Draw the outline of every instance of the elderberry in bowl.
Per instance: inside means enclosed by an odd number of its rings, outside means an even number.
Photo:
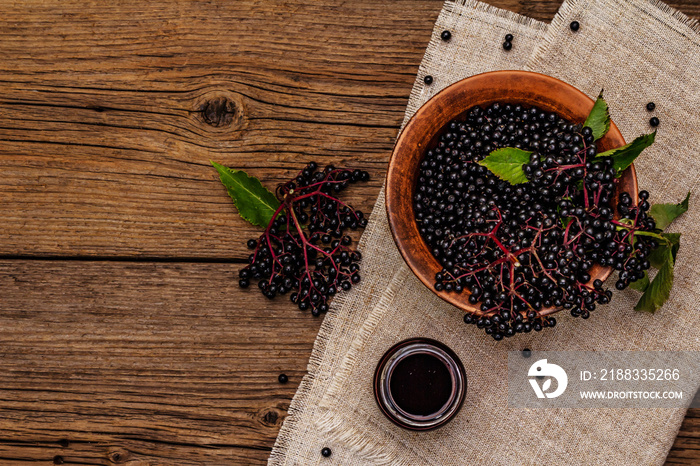
[[[641,276],[650,265],[644,258],[654,246],[653,241],[640,236],[634,246],[621,240],[618,224],[631,216],[641,229],[655,229],[637,193],[636,175],[632,164],[617,172],[610,157],[596,159],[596,155],[626,144],[616,125],[610,121],[608,130],[595,137],[591,128],[582,126],[594,106],[594,101],[570,85],[549,76],[524,71],[497,71],[469,77],[441,91],[417,111],[397,140],[387,172],[386,203],[390,228],[403,258],[419,279],[442,299],[466,311],[465,322],[475,324],[497,339],[552,326],[557,322],[551,314],[566,308],[576,317],[588,318],[597,305],[608,303],[613,293],[602,285],[614,268],[622,271],[615,287],[622,289]],[[633,247],[642,251],[630,266]],[[518,169],[521,179],[505,181]],[[511,166],[516,159],[521,159],[517,168]],[[496,156],[498,149],[512,148]]]

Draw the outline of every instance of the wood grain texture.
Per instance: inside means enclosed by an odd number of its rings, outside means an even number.
[[[58,454],[66,464],[260,464],[266,459],[299,381],[302,377],[320,321],[289,306],[285,300],[261,301],[257,289],[241,290],[234,279],[237,265],[193,262],[159,263],[117,261],[0,260],[0,287],[3,291],[0,331],[0,464],[34,460],[47,465]],[[690,410],[668,461],[690,464],[700,458],[700,410]],[[276,380],[280,373],[288,374],[290,382],[282,386]]]
[[[209,161],[249,170],[271,188],[312,159],[368,169],[374,177],[369,185],[348,190],[354,205],[368,212],[376,198],[413,81],[442,1],[418,0],[336,2],[328,0],[171,2],[0,1],[0,209],[0,397],[0,464],[262,464],[266,460],[290,401],[304,371],[320,322],[280,301],[267,301],[235,286],[234,273],[248,253],[243,242],[257,231],[237,217]],[[690,410],[667,461],[676,465],[700,462],[700,410]],[[549,21],[560,1],[491,0],[491,4]],[[669,2],[691,16],[700,17],[700,0]],[[291,377],[288,385],[277,384],[277,375],[283,371]]]
[[[136,2],[111,5],[62,2],[59,7],[39,2],[32,8],[0,4],[0,56],[8,57],[0,63],[0,195],[3,199],[0,212],[5,224],[0,235],[0,254],[47,256],[233,257],[242,255],[241,235],[252,235],[255,230],[237,217],[209,161],[248,170],[272,187],[301,168],[308,159],[335,162],[370,170],[375,177],[368,189],[351,197],[359,209],[369,210],[381,184],[381,175],[404,111],[406,100],[440,3],[423,1],[323,3],[311,0],[304,2],[198,2],[158,5]]]
[[[167,464],[230,464],[250,458],[266,459],[294,391],[306,368],[310,347],[321,321],[290,307],[285,300],[261,301],[258,290],[240,291],[234,278],[237,266],[228,264],[10,260],[0,262],[0,288],[3,292],[0,320],[0,374],[0,461],[25,458],[48,459],[59,453],[67,462],[90,461],[94,464],[120,463],[114,457]],[[277,375],[284,372],[291,382],[279,385]],[[65,439],[69,447],[59,445]]]

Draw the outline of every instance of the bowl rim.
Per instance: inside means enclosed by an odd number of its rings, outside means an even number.
[[[420,151],[422,157],[427,145],[416,147],[408,147],[412,130],[434,111],[443,112],[449,107],[449,100],[453,93],[462,93],[466,89],[493,86],[494,82],[518,79],[541,82],[554,92],[564,92],[584,102],[592,108],[595,101],[575,87],[554,77],[534,72],[517,70],[500,70],[482,73],[465,78],[444,88],[423,104],[411,117],[398,136],[389,161],[385,182],[385,206],[389,227],[395,243],[404,261],[420,281],[431,291],[445,301],[465,311],[479,316],[483,312],[476,306],[468,303],[469,290],[458,293],[435,290],[432,282],[434,278],[426,273],[426,266],[414,253],[415,247],[422,247],[432,257],[429,248],[418,232],[408,236],[402,229],[402,224],[397,213],[402,197],[410,196],[411,221],[415,224],[412,193],[401,193],[395,189],[391,189],[403,175],[397,162],[400,152],[408,150]],[[635,168],[633,164],[621,175],[631,177],[632,197],[634,202],[638,201],[638,185]],[[610,138],[621,143],[614,146],[618,147],[624,145],[625,141],[616,124],[611,120],[610,127],[603,139]],[[590,278],[605,281],[614,270],[610,267],[600,267],[601,275]],[[541,316],[552,314],[563,309],[552,306],[539,312]],[[462,112],[447,118],[446,123],[462,114]],[[438,129],[438,135],[442,130],[444,124]]]

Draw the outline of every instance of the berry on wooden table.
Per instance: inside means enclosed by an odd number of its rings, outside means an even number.
[[[368,223],[363,213],[337,198],[338,194],[352,184],[369,180],[370,176],[366,171],[334,168],[331,164],[320,171],[317,163],[311,162],[291,180],[278,186],[276,196],[280,203],[263,234],[257,240],[251,239],[247,244],[255,249],[248,259],[249,264],[239,272],[239,285],[244,288],[249,286],[251,280],[257,280],[257,284],[263,295],[270,299],[289,293],[290,300],[302,310],[310,310],[313,317],[329,311],[328,300],[340,290],[347,290],[360,281],[360,267],[361,253],[352,248],[350,236],[346,235],[346,231],[365,227]]]

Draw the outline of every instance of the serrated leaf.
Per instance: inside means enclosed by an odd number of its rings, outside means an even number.
[[[510,147],[493,150],[487,157],[477,163],[484,166],[501,179],[514,185],[524,183],[528,181],[522,169],[523,165],[529,162],[532,152]]]
[[[597,140],[604,136],[608,131],[610,127],[610,118],[608,106],[603,97],[603,92],[602,89],[592,109],[584,123],[584,127],[587,126],[591,128],[595,140]]]
[[[640,279],[630,283],[629,287],[633,289],[641,292],[645,292],[648,287],[650,283],[647,271],[645,271],[644,274],[643,278]]]
[[[212,161],[212,164],[218,172],[221,180],[238,211],[240,216],[252,224],[266,228],[280,204],[275,195],[263,186],[259,179],[250,176],[243,171],[231,169]]]
[[[654,279],[653,279],[640,299],[634,309],[640,311],[653,313],[661,307],[669,297],[673,282],[673,275],[674,259],[670,248],[666,249],[665,260]]]
[[[670,250],[672,258],[675,264],[676,257],[680,246],[680,241],[681,233],[665,233],[661,235],[665,241],[659,242],[659,246],[652,251],[648,258],[652,266],[658,269],[662,267],[665,262],[669,250]]]
[[[687,211],[689,204],[690,192],[688,192],[684,200],[676,204],[654,204],[650,210],[650,215],[654,218],[657,228],[663,230],[676,218]]]
[[[612,157],[613,161],[613,166],[615,169],[617,174],[619,174],[632,164],[645,148],[651,145],[655,141],[656,130],[653,133],[640,136],[630,143],[615,149],[613,149],[597,154],[595,158],[602,157]]]

